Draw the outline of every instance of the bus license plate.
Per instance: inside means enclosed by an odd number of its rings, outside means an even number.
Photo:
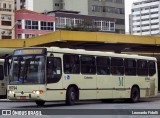
[[[22,100],[26,99],[26,96],[20,96],[20,100],[21,98]]]

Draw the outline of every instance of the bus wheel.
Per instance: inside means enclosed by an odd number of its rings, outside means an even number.
[[[74,87],[70,87],[67,89],[66,98],[66,104],[69,105],[74,105],[75,104],[77,100],[77,96],[76,91]]]
[[[138,102],[140,98],[140,92],[138,87],[133,87],[131,91],[131,96],[130,101],[134,103]]]
[[[37,106],[43,106],[45,103],[45,101],[36,101]]]

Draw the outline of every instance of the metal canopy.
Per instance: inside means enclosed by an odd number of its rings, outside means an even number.
[[[156,36],[137,36],[133,35],[115,34],[111,33],[95,32],[89,32],[69,31],[57,31],[52,33],[31,38],[25,39],[4,40],[0,40],[0,48],[13,48],[32,47],[42,47],[55,46],[75,49],[76,48],[82,48],[88,50],[94,50],[109,51],[113,51],[119,53],[137,53],[135,52],[144,53],[154,53],[159,54],[160,52],[160,37]]]

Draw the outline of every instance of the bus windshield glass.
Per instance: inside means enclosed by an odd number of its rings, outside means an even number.
[[[45,56],[33,55],[28,55],[22,56],[18,55],[20,56],[15,56],[13,57],[10,71],[9,78],[9,84],[44,84],[45,82],[45,75],[44,77],[45,71],[45,65],[44,60],[45,62]]]

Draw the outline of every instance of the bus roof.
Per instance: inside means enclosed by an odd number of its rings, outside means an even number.
[[[61,53],[76,54],[90,55],[105,56],[114,57],[129,58],[143,59],[146,60],[154,60],[156,61],[157,59],[155,57],[143,56],[132,54],[120,54],[112,52],[95,51],[88,51],[84,49],[71,49],[67,48],[51,47],[30,47],[27,49],[42,48],[46,48],[48,52],[54,52]]]
[[[47,47],[47,51],[56,52],[64,53],[75,54],[82,54],[86,55],[84,54],[91,55],[106,56],[116,57],[129,58],[143,59],[152,60],[157,60],[155,57],[143,56],[132,54],[120,54],[112,52],[95,51],[89,51],[82,49],[72,49],[66,48],[52,47]]]

